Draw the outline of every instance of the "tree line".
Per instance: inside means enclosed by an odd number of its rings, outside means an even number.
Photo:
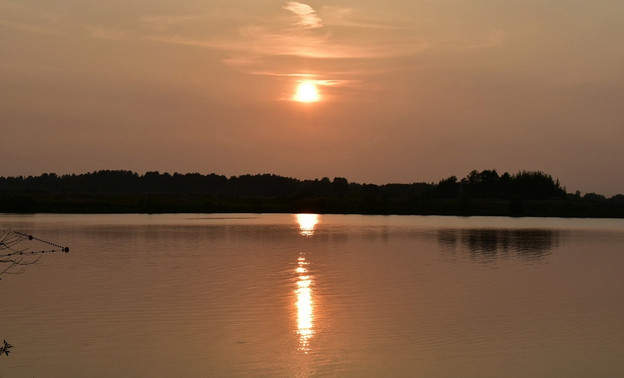
[[[608,198],[591,192],[583,196],[578,192],[571,194],[553,177],[540,171],[522,171],[515,174],[504,173],[500,176],[496,170],[473,171],[461,179],[452,176],[435,183],[387,184],[381,185],[353,183],[342,177],[302,180],[270,174],[245,175],[228,177],[215,174],[146,172],[142,175],[124,170],[102,170],[83,174],[60,175],[48,173],[37,176],[0,177],[0,212],[120,213],[131,212],[163,213],[174,212],[301,212],[377,214],[559,216],[624,217],[624,196],[619,195]]]

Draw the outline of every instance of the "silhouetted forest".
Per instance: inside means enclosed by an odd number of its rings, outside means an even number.
[[[269,174],[226,177],[221,175],[192,173],[187,174],[148,172],[143,175],[123,170],[103,170],[85,174],[59,175],[52,173],[34,177],[0,177],[0,212],[28,213],[157,213],[198,212],[202,213],[263,212],[295,213],[302,212],[327,213],[378,214],[547,216],[572,217],[624,217],[624,196],[620,194],[609,198],[591,192],[582,196],[578,192],[571,194],[547,173],[522,171],[516,174],[498,174],[496,170],[472,171],[465,178],[450,177],[434,183],[388,184],[382,185],[351,183],[343,177],[302,180]]]

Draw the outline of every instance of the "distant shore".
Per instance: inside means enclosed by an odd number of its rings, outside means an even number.
[[[570,194],[552,177],[541,172],[523,172],[513,175],[506,173],[500,175],[495,171],[472,172],[460,181],[455,176],[435,183],[391,184],[380,185],[349,183],[345,178],[302,180],[266,174],[228,177],[212,174],[174,174],[151,172],[141,175],[128,171],[99,171],[87,174],[58,176],[52,173],[34,177],[0,177],[0,212],[7,213],[298,213],[305,212],[331,214],[502,216],[624,218],[624,196],[619,195],[608,198],[592,192],[583,196],[578,193]]]

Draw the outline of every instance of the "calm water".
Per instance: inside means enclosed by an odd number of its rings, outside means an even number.
[[[533,219],[390,216],[203,215],[176,215],[2,215],[0,228],[25,231],[41,238],[71,247],[71,252],[46,255],[19,275],[0,275],[0,337],[13,345],[11,356],[0,356],[0,377],[175,377],[254,376],[304,377],[310,376],[395,377],[555,377],[624,376],[624,220]]]

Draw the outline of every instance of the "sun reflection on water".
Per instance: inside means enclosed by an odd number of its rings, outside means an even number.
[[[299,224],[300,234],[304,236],[310,236],[314,235],[315,230],[316,226],[319,222],[319,214],[297,214],[296,216],[298,224]]]
[[[304,256],[299,256],[296,271],[297,275],[297,285],[295,292],[297,300],[296,304],[297,310],[297,333],[299,337],[299,349],[307,354],[310,349],[310,340],[316,332],[313,327],[314,313],[313,315],[314,305],[312,297],[312,277],[308,271],[309,262],[307,262]]]
[[[303,253],[300,253],[297,262],[297,266],[295,269],[296,277],[296,286],[295,290],[297,315],[297,333],[299,340],[299,350],[307,354],[310,350],[310,341],[316,332],[314,328],[314,308],[315,304],[313,298],[313,277],[309,270],[309,263]],[[299,231],[302,236],[309,237],[313,236],[319,221],[319,214],[297,214],[296,219],[299,226]]]

